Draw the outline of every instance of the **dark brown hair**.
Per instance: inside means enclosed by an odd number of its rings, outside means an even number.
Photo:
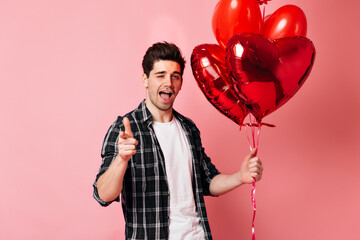
[[[161,60],[170,60],[179,63],[181,70],[181,74],[182,76],[184,71],[185,65],[185,60],[183,56],[182,55],[181,51],[175,44],[166,42],[159,42],[152,45],[152,46],[147,49],[146,53],[143,58],[142,64],[143,70],[147,77],[149,77],[149,75],[152,69],[155,62]]]

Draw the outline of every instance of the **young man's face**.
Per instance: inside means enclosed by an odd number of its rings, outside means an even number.
[[[143,84],[147,91],[147,102],[162,111],[166,111],[172,109],[173,103],[177,95],[181,88],[182,84],[181,70],[180,66],[177,62],[169,60],[161,60],[154,62],[153,68],[149,74],[149,78],[145,75],[147,74],[143,74]]]

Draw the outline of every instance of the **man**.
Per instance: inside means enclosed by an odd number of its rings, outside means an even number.
[[[182,239],[197,240],[212,239],[204,202],[204,195],[219,196],[245,183],[251,183],[253,179],[257,181],[261,179],[263,168],[255,150],[246,157],[241,166],[239,171],[230,175],[220,174],[205,153],[201,143],[200,132],[192,121],[173,110],[173,104],[177,95],[181,89],[185,61],[178,47],[173,44],[164,42],[155,44],[148,49],[142,61],[144,73],[142,77],[143,83],[146,90],[146,98],[136,109],[122,117],[118,117],[108,131],[105,137],[102,150],[102,164],[94,184],[94,198],[104,207],[115,201],[119,201],[121,196],[123,212],[126,224],[125,229],[126,239]]]

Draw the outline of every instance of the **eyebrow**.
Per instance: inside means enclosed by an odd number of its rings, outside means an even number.
[[[165,71],[161,71],[153,73],[156,75],[165,74],[167,72]]]
[[[167,72],[165,71],[158,71],[160,72],[156,72],[153,74],[158,75],[164,74]],[[181,73],[177,71],[175,71],[171,74],[177,74],[181,75]]]

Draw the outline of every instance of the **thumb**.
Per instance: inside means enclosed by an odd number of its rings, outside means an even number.
[[[248,160],[249,160],[254,157],[256,157],[258,149],[257,148],[253,148],[253,149],[248,155],[246,158]]]
[[[133,134],[131,128],[130,122],[128,118],[126,117],[123,118],[123,123],[125,128],[125,132],[132,137],[133,137]]]
[[[247,169],[250,159],[256,156],[257,152],[257,148],[254,148],[244,159],[241,166],[243,167],[241,168],[245,168]]]

